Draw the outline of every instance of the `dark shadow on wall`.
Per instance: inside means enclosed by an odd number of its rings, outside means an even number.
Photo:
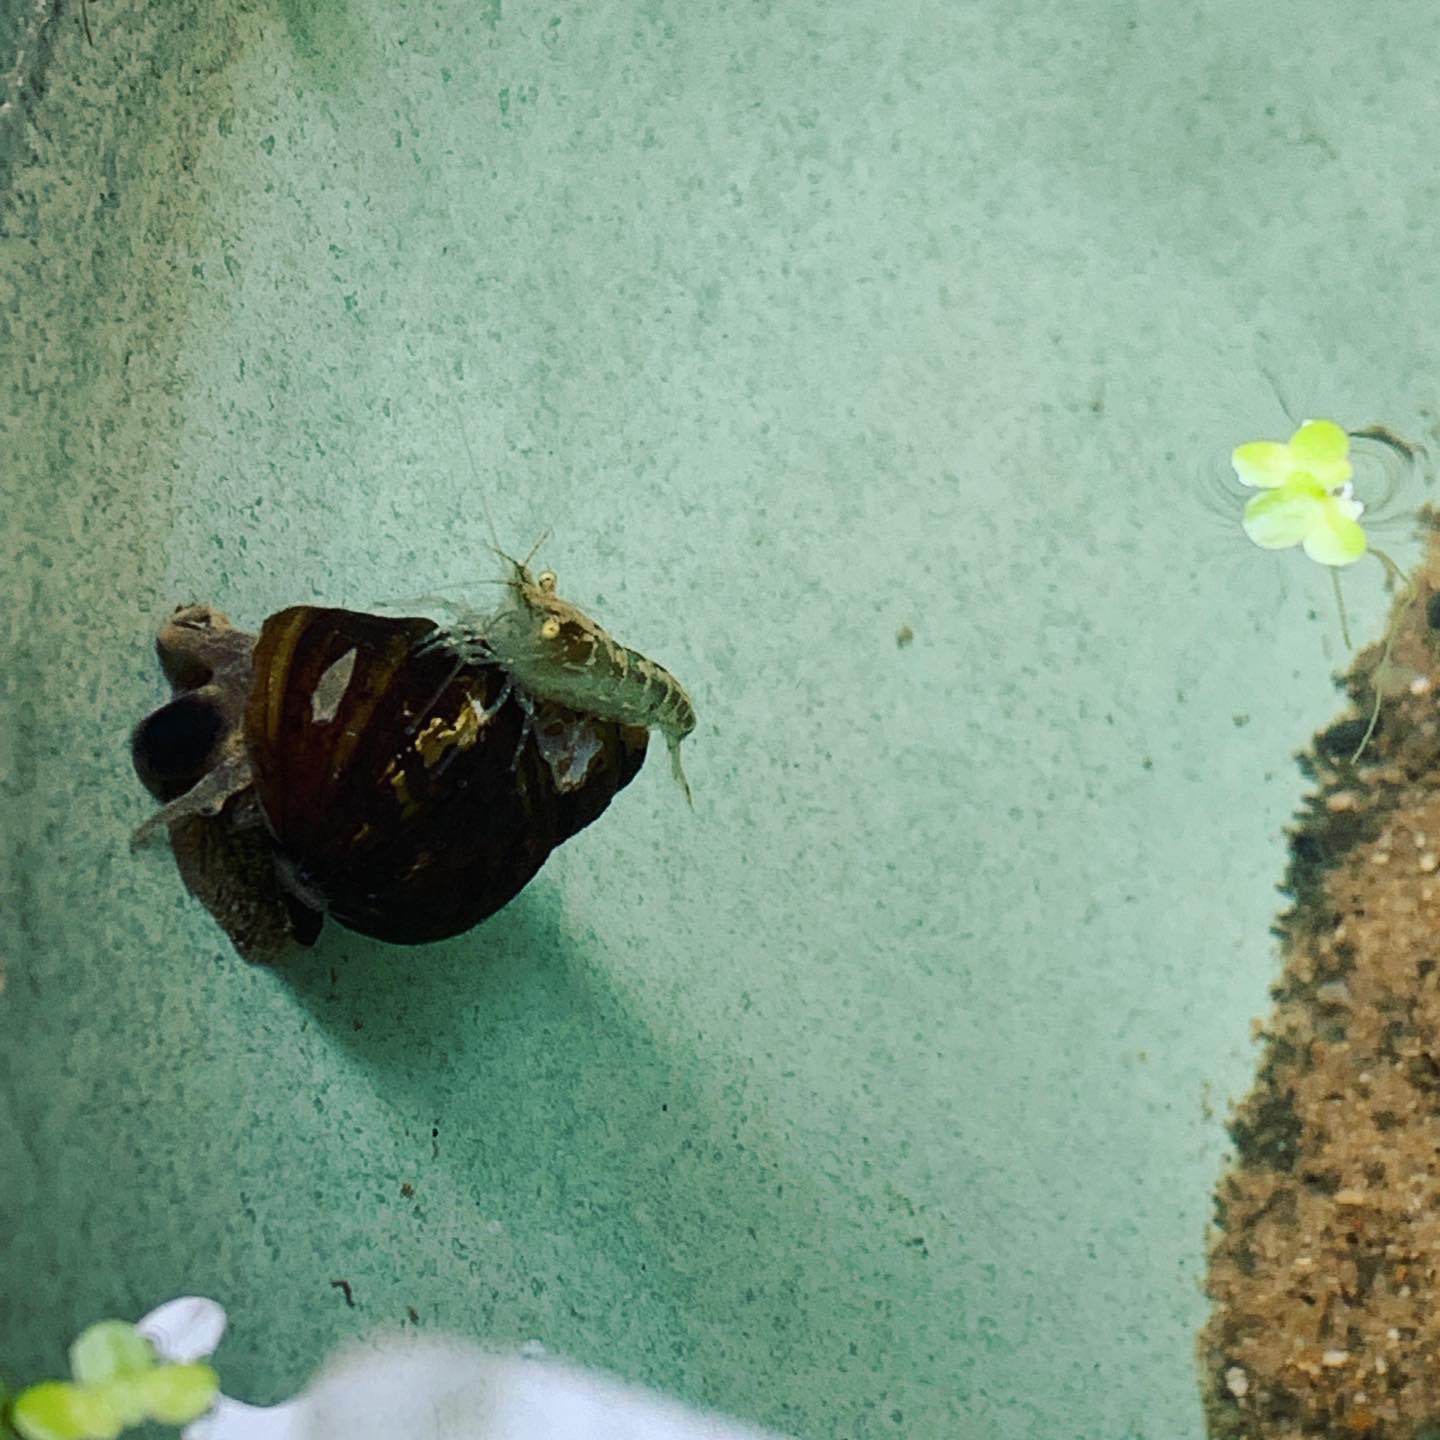
[[[131,1025],[157,991],[153,954],[139,946],[133,969],[117,961],[136,870],[115,860],[126,853],[123,828],[110,832],[117,775],[124,774],[125,697],[146,693],[152,606],[134,576],[152,561],[168,522],[178,360],[198,284],[178,283],[174,254],[196,247],[209,215],[201,192],[180,182],[232,94],[230,70],[250,35],[244,4],[112,0],[89,7],[94,44],[86,40],[79,0],[24,0],[1,31],[6,110],[0,125],[0,450],[4,450],[7,625],[5,747],[0,802],[6,821],[0,876],[0,943],[7,969],[0,1019],[0,1273],[24,1279],[0,1287],[0,1349],[19,1376],[63,1374],[65,1344],[98,1313],[127,1314],[129,1261],[163,1243],[134,1218],[160,1187],[135,1117],[153,1107],[159,1136],[183,1102],[169,1088],[175,1056],[160,1053],[154,1013]],[[109,697],[96,709],[73,703],[80,673],[88,690]],[[184,1207],[168,1190],[155,1209]],[[67,520],[61,497],[84,500]]]
[[[305,66],[312,80],[322,89],[334,92],[344,89],[346,80],[358,70],[350,58],[359,38],[349,15],[346,0],[273,0],[274,7],[284,24],[294,54]]]
[[[74,13],[79,24],[80,0],[62,6],[61,0],[24,0],[0,8],[0,198],[9,192],[13,164],[37,104],[44,93],[46,71],[54,48],[56,30],[67,10]]]
[[[505,1324],[527,1324],[526,1305],[492,1297],[484,1227],[499,1214],[529,1270],[510,1279],[522,1288],[562,1289],[535,1304],[534,1332],[578,1361],[798,1434],[892,1434],[893,1416],[912,1406],[905,1341],[894,1323],[898,1296],[924,1301],[924,1257],[898,1242],[888,1282],[856,1281],[842,1251],[835,1249],[818,1193],[764,1124],[764,1100],[679,1036],[660,1037],[642,1022],[559,922],[549,898],[532,890],[467,938],[411,952],[331,936],[287,974],[296,996],[331,1037],[357,1059],[421,1136],[433,1129],[431,1163],[470,1204],[469,1234],[435,1257],[455,1280],[434,1321],[482,1338],[506,1341]],[[423,1268],[412,1254],[399,1266],[390,1313],[400,1313],[406,1271]],[[567,1255],[591,1274],[566,1272]],[[878,1224],[874,1244],[893,1243]],[[817,1400],[828,1422],[817,1430]]]
[[[284,25],[295,57],[303,63],[312,82],[319,88],[334,94],[348,89],[365,67],[357,63],[356,50],[372,42],[372,37],[358,27],[350,16],[348,0],[269,0]],[[471,25],[492,36],[501,19],[502,0],[472,0],[464,30],[435,36],[436,46],[474,46],[478,38]]]

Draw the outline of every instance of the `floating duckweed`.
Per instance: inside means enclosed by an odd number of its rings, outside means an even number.
[[[1349,436],[1337,423],[1325,420],[1307,420],[1287,442],[1260,441],[1239,445],[1232,454],[1232,464],[1241,484],[1262,491],[1247,502],[1241,523],[1248,537],[1263,549],[1281,549],[1301,545],[1308,557],[1320,564],[1336,567],[1352,564],[1366,553],[1369,541],[1359,519],[1365,508],[1352,492],[1353,466],[1349,458]]]
[[[1330,569],[1345,643],[1351,645],[1337,570],[1352,564],[1368,553],[1375,555],[1385,569],[1387,580],[1401,588],[1401,601],[1394,612],[1373,677],[1374,705],[1363,735],[1351,759],[1359,760],[1379,720],[1383,688],[1379,679],[1388,666],[1395,627],[1416,592],[1411,581],[1388,555],[1373,546],[1360,519],[1366,508],[1354,492],[1350,442],[1353,437],[1374,440],[1412,461],[1419,450],[1381,426],[1351,433],[1332,420],[1305,420],[1286,442],[1264,440],[1244,443],[1232,451],[1231,464],[1242,485],[1260,491],[1245,503],[1241,525],[1250,541],[1263,549],[1276,550],[1301,546],[1310,559]]]
[[[24,1440],[113,1440],[126,1428],[150,1420],[177,1426],[190,1423],[211,1408],[219,1394],[218,1377],[210,1366],[200,1363],[160,1363],[152,1346],[133,1325],[120,1321],[102,1321],[85,1329],[70,1348],[72,1380],[42,1382],[20,1393],[9,1408],[9,1422]]]

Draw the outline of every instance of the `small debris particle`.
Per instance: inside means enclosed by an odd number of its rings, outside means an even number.
[[[897,648],[903,649],[909,646],[914,640],[914,632],[908,624],[902,624],[896,632],[895,639]]]
[[[1227,1389],[1231,1395],[1238,1399],[1243,1399],[1248,1392],[1249,1386],[1249,1379],[1244,1369],[1238,1366],[1231,1366],[1225,1373],[1225,1381]]]
[[[336,1279],[329,1282],[331,1287],[340,1289],[343,1293],[348,1308],[355,1308],[355,1301],[350,1283],[343,1279]]]
[[[1249,724],[1251,718],[1248,713],[1238,712],[1232,715],[1232,724],[1237,728],[1243,728]]]
[[[413,1324],[418,1324],[420,1319],[418,1311],[412,1306],[407,1305],[406,1310],[409,1321]]]
[[[415,1192],[413,1184],[407,1181],[403,1183],[400,1188],[400,1192],[403,1198],[413,1198]]]

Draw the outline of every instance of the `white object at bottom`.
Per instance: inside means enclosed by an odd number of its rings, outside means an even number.
[[[222,1396],[208,1414],[184,1429],[184,1440],[456,1440],[781,1440],[776,1436],[689,1408],[636,1387],[549,1360],[499,1354],[462,1340],[408,1334],[384,1338],[340,1353],[296,1399],[273,1407],[254,1407]],[[214,1302],[187,1296],[149,1314],[138,1326],[165,1360],[200,1359],[212,1352],[224,1328],[224,1310]]]

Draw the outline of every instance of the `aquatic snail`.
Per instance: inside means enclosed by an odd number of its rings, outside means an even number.
[[[304,605],[269,616],[257,637],[235,630],[221,613],[199,605],[182,607],[161,630],[156,647],[176,695],[138,725],[131,742],[135,769],[162,807],[136,836],[167,826],[182,877],[247,959],[273,961],[293,944],[312,944],[327,914],[350,929],[394,943],[418,944],[462,933],[502,907],[532,879],[554,848],[598,817],[641,767],[648,746],[646,729],[597,717],[524,692],[503,667],[431,643],[436,622]]]

